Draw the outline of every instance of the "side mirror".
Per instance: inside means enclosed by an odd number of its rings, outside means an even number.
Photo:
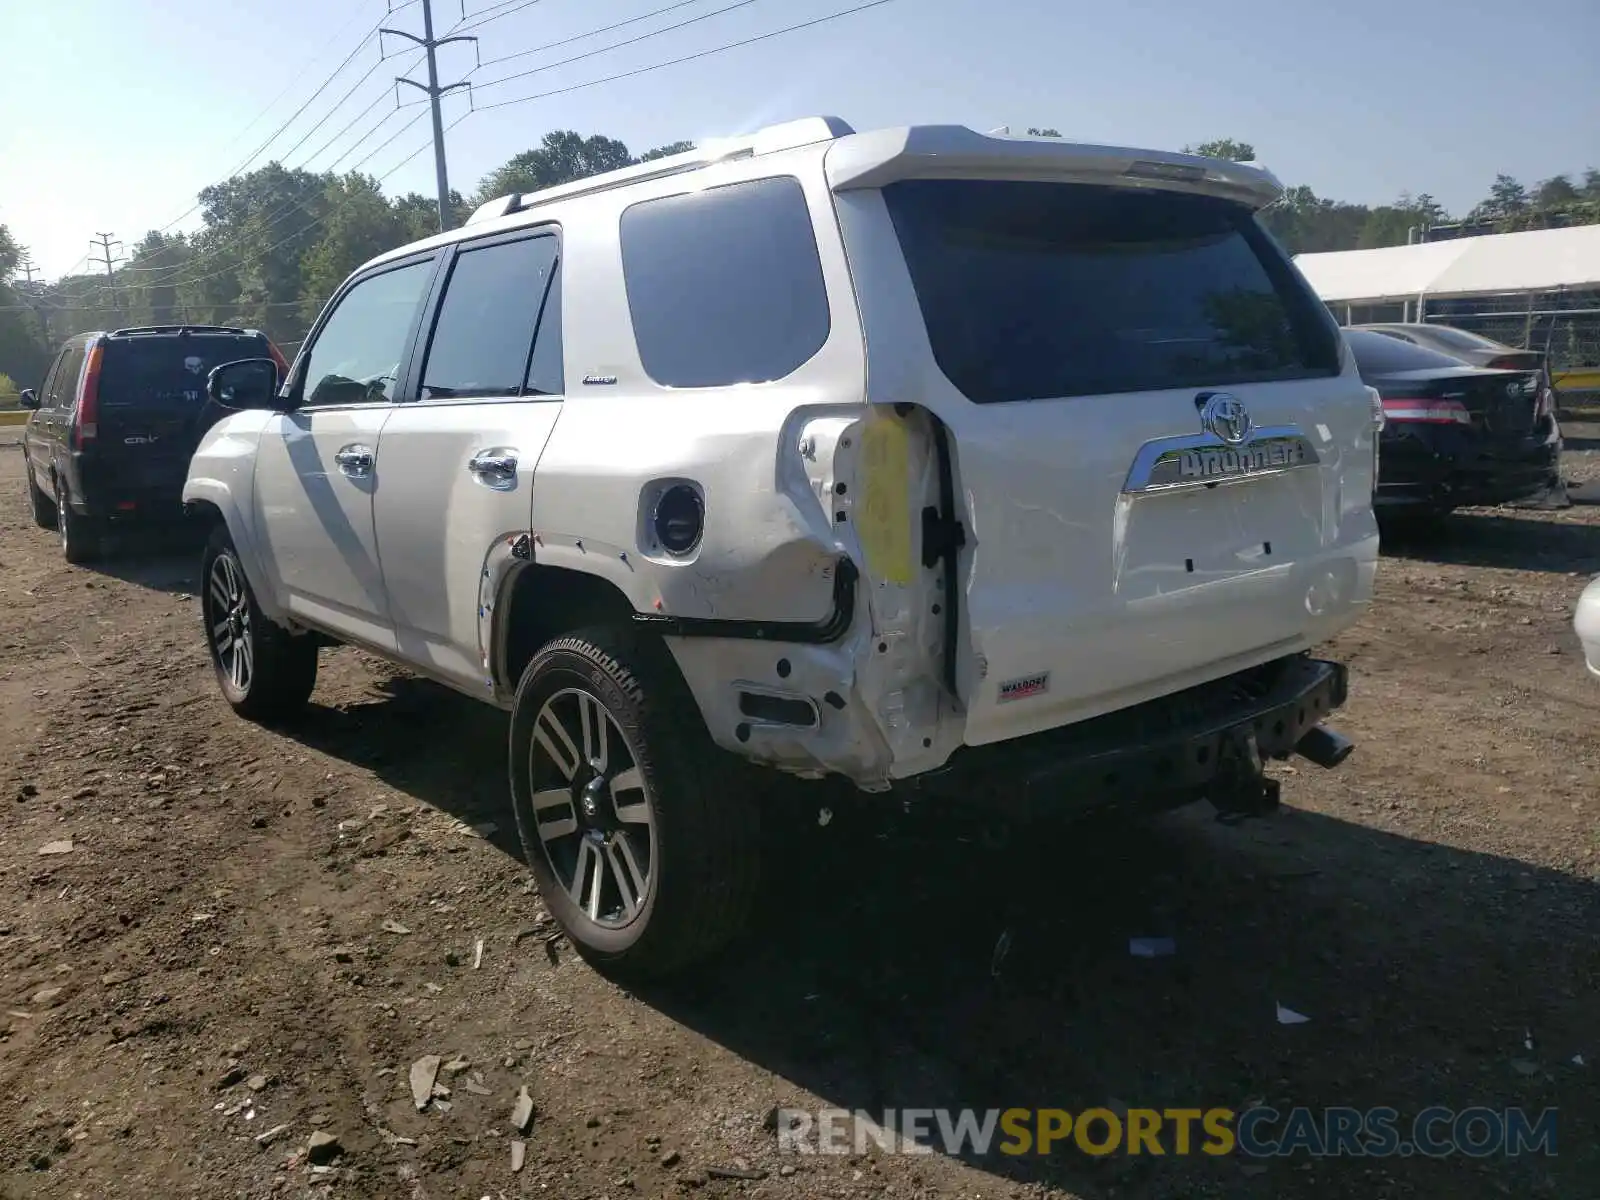
[[[207,377],[207,395],[214,402],[226,408],[236,410],[276,408],[279,382],[277,364],[270,358],[234,360],[212,368]]]
[[[21,389],[19,396],[19,401],[22,408],[32,410],[37,410],[41,407],[41,403],[33,389]]]

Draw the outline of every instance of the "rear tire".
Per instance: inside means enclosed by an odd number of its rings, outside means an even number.
[[[58,517],[56,505],[52,498],[39,488],[33,474],[32,467],[27,467],[27,487],[33,521],[39,528],[52,530],[56,529]]]
[[[96,522],[75,512],[72,508],[69,497],[61,488],[58,482],[55,495],[56,523],[64,558],[70,564],[79,565],[95,561],[101,553],[100,531]]]
[[[318,644],[311,635],[296,635],[270,621],[260,610],[238,554],[225,527],[218,525],[211,534],[202,561],[201,604],[208,647],[222,693],[234,710],[246,719],[266,723],[284,720],[301,712],[314,688],[318,665]]]
[[[713,745],[692,697],[665,648],[655,639],[610,629],[587,629],[555,640],[533,655],[517,688],[509,740],[511,788],[519,838],[547,907],[582,956],[603,973],[633,979],[664,976],[709,958],[739,935],[755,901],[760,867],[759,805],[742,762]]]

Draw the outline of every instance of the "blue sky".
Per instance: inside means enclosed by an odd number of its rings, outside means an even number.
[[[451,183],[469,193],[483,174],[557,127],[617,136],[637,152],[674,139],[704,137],[816,112],[841,116],[858,128],[920,122],[1056,127],[1071,138],[1168,149],[1222,135],[1248,140],[1282,180],[1337,198],[1376,204],[1404,190],[1429,192],[1454,211],[1471,206],[1501,170],[1529,181],[1600,164],[1600,1],[1536,0],[1512,10],[1482,4],[1356,0],[1317,6],[1280,0],[1139,0],[1123,5],[1056,0],[898,0],[867,12],[629,79],[472,114],[448,135]],[[48,277],[81,265],[91,234],[110,230],[126,243],[182,215],[200,187],[224,177],[294,111],[396,0],[0,0],[0,43],[11,47],[0,105],[0,216]],[[475,94],[479,106],[631,70],[839,11],[863,0],[754,0],[731,12]],[[540,0],[475,30],[484,60],[565,39],[666,6],[671,0]],[[382,116],[392,97],[355,121],[409,55],[385,38],[393,54],[287,162],[325,168]],[[692,0],[668,15],[472,72],[482,83],[727,7],[736,0]],[[371,43],[261,158],[284,154],[378,59]],[[379,175],[428,140],[424,118],[371,158],[363,169]],[[421,153],[384,186],[432,193],[432,156]],[[338,166],[345,170],[424,109],[400,111]],[[442,49],[441,81],[453,81],[475,65],[473,47]],[[421,6],[414,0],[386,21],[420,32]],[[434,0],[438,26],[459,22],[463,0]],[[351,131],[310,162],[302,161],[352,120]],[[464,0],[469,22],[494,0]],[[447,121],[467,110],[464,98],[448,100]]]

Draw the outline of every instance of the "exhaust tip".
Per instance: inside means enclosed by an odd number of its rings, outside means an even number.
[[[1339,766],[1355,748],[1354,742],[1324,725],[1317,725],[1306,732],[1295,746],[1295,752],[1321,767],[1329,769]]]

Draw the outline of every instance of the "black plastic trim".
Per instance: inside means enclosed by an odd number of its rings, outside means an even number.
[[[661,613],[634,613],[635,622],[671,636],[759,640],[800,644],[826,644],[838,641],[849,629],[853,621],[859,570],[849,557],[840,556],[835,571],[831,613],[818,621],[760,621],[713,618],[685,617]]]

